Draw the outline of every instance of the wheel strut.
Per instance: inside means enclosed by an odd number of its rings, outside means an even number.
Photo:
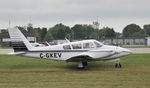
[[[86,62],[84,62],[80,61],[78,65],[78,69],[84,69],[86,65],[87,67],[88,63]]]

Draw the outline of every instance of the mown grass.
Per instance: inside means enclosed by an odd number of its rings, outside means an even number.
[[[0,55],[0,88],[150,88],[150,54],[133,54],[129,56],[127,56],[122,58],[121,62],[123,66],[123,68],[119,69],[114,68],[114,66],[115,62],[110,63],[96,62],[91,62],[85,70],[80,70],[76,69],[77,63],[68,63],[68,65],[67,66],[65,62],[61,61],[44,60],[40,59],[23,57],[17,56],[4,55]]]

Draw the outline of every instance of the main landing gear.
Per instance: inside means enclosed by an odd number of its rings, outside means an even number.
[[[122,66],[119,61],[119,59],[115,65],[115,68],[121,68]]]
[[[79,69],[84,69],[86,65],[87,66],[88,65],[87,61],[83,62],[82,60],[80,63],[79,61],[78,68]]]
[[[80,61],[78,65],[78,69],[84,69],[85,67],[86,65],[87,67],[88,63],[87,61]],[[122,66],[120,63],[120,59],[118,59],[116,65],[115,63],[115,68],[121,68]]]

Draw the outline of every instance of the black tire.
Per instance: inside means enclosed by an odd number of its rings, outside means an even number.
[[[86,62],[82,62],[83,66],[87,66],[89,64]]]
[[[119,62],[119,68],[123,67],[122,66]]]
[[[115,68],[119,67],[117,66],[119,65],[115,64]]]
[[[77,68],[83,70],[81,69],[85,69],[85,67],[77,67]]]
[[[123,66],[119,63],[116,63],[115,68],[121,68]]]

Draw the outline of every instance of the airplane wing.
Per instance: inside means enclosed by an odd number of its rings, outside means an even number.
[[[76,62],[81,61],[93,61],[100,60],[96,58],[103,58],[116,54],[115,53],[115,51],[111,50],[93,50],[89,52],[85,52],[80,54],[76,56],[74,56],[66,60],[67,61],[71,62],[74,61]],[[98,55],[103,52],[105,54],[101,54],[101,56]],[[97,56],[98,56],[99,57],[97,57]]]
[[[92,57],[88,55],[77,55],[79,56],[75,56],[68,59],[65,61],[72,62],[85,61],[91,61],[95,59],[92,59]]]

